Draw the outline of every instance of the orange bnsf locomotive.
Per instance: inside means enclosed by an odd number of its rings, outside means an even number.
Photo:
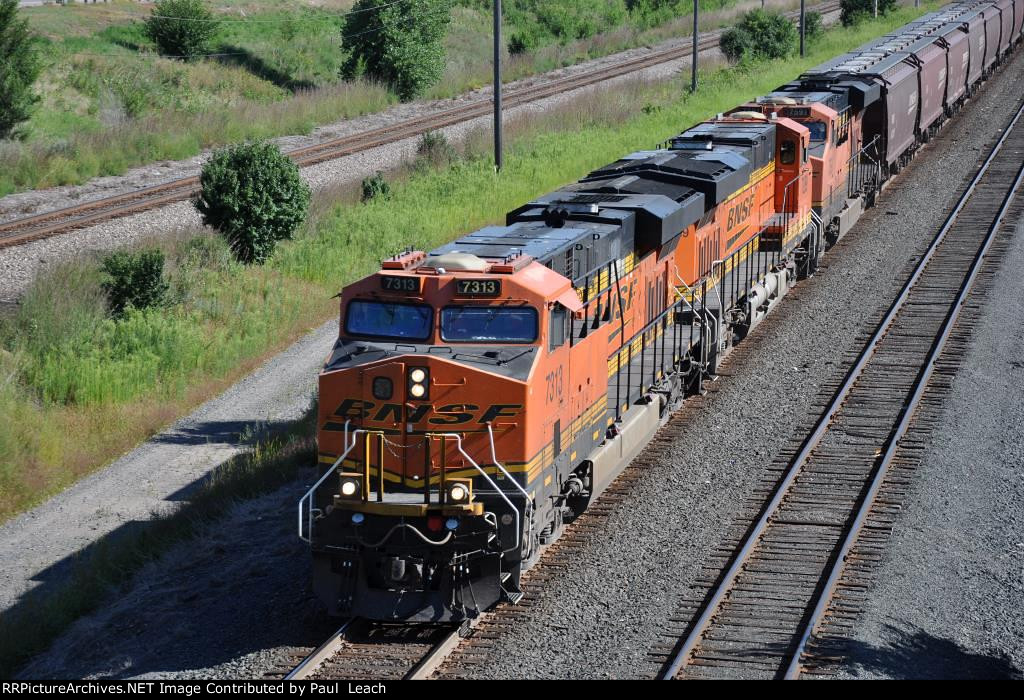
[[[505,225],[484,228],[430,252],[408,251],[384,261],[378,272],[342,290],[339,337],[320,375],[319,426],[320,477],[299,504],[299,534],[312,545],[315,592],[331,613],[380,620],[450,621],[472,618],[501,599],[518,600],[520,576],[568,523],[588,506],[645,445],[675,406],[713,376],[720,358],[773,308],[796,280],[813,273],[825,248],[847,231],[884,182],[938,124],[921,122],[922,64],[913,52],[939,45],[948,61],[961,31],[969,47],[969,20],[978,2],[950,7],[809,73],[765,97],[690,129],[654,150],[634,153],[509,213]],[[969,57],[959,88],[943,83],[940,114],[950,115],[968,89]],[[916,95],[902,76],[916,68]]]

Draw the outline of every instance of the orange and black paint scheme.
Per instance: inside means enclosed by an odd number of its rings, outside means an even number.
[[[505,225],[486,227],[430,252],[409,250],[384,261],[377,273],[344,288],[341,295],[339,337],[320,374],[318,480],[299,504],[299,534],[312,545],[314,590],[331,614],[382,620],[456,621],[474,617],[501,599],[517,600],[520,575],[641,450],[680,400],[700,391],[723,355],[771,310],[796,280],[814,272],[820,253],[846,231],[905,153],[891,153],[892,134],[923,131],[915,125],[891,124],[891,131],[865,139],[865,109],[888,113],[891,85],[867,69],[885,53],[868,46],[808,72],[775,92],[687,130],[656,149],[634,153],[507,214]],[[905,43],[946,36],[957,15],[954,10],[913,26]],[[898,50],[902,38],[885,37]]]
[[[693,389],[722,340],[710,329],[729,311],[710,298],[745,267],[763,267],[784,274],[801,236],[792,233],[770,253],[751,245],[776,215],[777,134],[807,134],[796,122],[724,116],[683,133],[664,148],[633,154],[508,214],[506,225],[485,228],[431,252],[408,251],[383,262],[381,271],[342,290],[339,339],[320,376],[319,445],[320,464],[338,477],[310,501],[315,588],[332,612],[381,619],[450,620],[473,616],[503,597],[515,597],[520,574],[546,544],[602,490],[657,427],[668,409]],[[452,483],[466,500],[451,498]],[[792,205],[810,208],[809,197]]]

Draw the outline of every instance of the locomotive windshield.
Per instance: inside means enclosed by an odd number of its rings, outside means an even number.
[[[808,122],[803,124],[810,130],[810,139],[813,141],[823,141],[826,139],[827,131],[827,127],[825,123],[818,121]]]
[[[536,309],[528,307],[467,306],[451,306],[443,309],[441,316],[441,338],[448,342],[525,343],[535,342],[537,336],[538,318]]]
[[[348,334],[404,340],[427,340],[431,336],[433,328],[433,310],[431,306],[355,300],[348,304],[345,328]]]

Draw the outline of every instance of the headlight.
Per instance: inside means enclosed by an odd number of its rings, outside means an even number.
[[[471,480],[465,479],[449,479],[446,483],[445,487],[446,491],[446,504],[455,505],[460,505],[469,503],[472,498],[472,484]]]
[[[429,369],[419,367],[409,368],[407,377],[408,381],[407,391],[410,397],[419,400],[424,400],[429,398]]]
[[[357,499],[361,497],[362,481],[362,475],[354,474],[342,474],[340,477],[339,494],[342,498],[349,499]]]

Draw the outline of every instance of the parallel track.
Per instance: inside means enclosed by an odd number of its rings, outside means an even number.
[[[1024,206],[1018,195],[1024,178],[1024,108],[1023,104],[977,173],[899,295],[852,364],[850,370],[796,454],[756,523],[736,543],[737,553],[705,597],[681,610],[680,619],[691,619],[700,612],[664,670],[663,678],[703,677],[790,678],[833,670],[844,635],[858,612],[878,553],[899,509],[908,474],[926,444],[910,431],[930,384],[947,386],[956,367],[937,362],[947,345],[962,346],[953,333],[993,241],[1015,223]]]
[[[117,195],[6,222],[0,224],[0,248],[15,246],[192,198],[198,194],[199,181],[197,177],[187,177]],[[301,167],[306,167],[419,135],[491,114],[492,101],[484,97],[463,105],[391,125],[337,138],[286,152]],[[610,66],[512,91],[504,97],[505,107],[512,107],[536,101],[685,57],[691,54],[691,44],[687,43],[626,60]],[[699,39],[698,48],[701,52],[716,47],[722,34],[721,30],[707,33]],[[831,0],[811,8],[822,13],[837,11],[840,2]]]

